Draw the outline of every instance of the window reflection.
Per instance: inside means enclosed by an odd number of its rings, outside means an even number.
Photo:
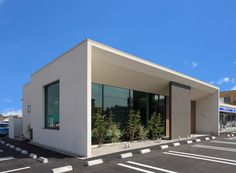
[[[128,119],[128,114],[131,109],[140,111],[141,119],[143,125],[146,126],[151,114],[154,112],[161,113],[162,117],[162,125],[165,129],[166,105],[166,98],[165,96],[149,93],[133,90],[104,85],[95,83],[93,83],[92,86],[92,131],[95,127],[96,117],[96,113],[97,109],[101,109],[106,116],[110,111],[113,115],[113,121],[119,123],[121,130],[124,131],[126,127],[126,123]],[[95,136],[92,135],[92,143],[95,144],[97,143]]]

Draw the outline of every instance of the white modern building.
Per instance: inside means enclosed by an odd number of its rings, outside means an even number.
[[[174,139],[179,137],[186,137],[196,133],[218,134],[219,128],[219,113],[218,109],[219,101],[219,89],[209,84],[142,59],[99,43],[87,39],[78,45],[65,53],[50,63],[31,75],[31,81],[27,84],[23,86],[23,126],[24,135],[29,137],[30,133],[33,143],[80,156],[91,156],[91,146],[96,143],[96,138],[93,137],[92,132],[95,127],[96,111],[99,108],[106,112],[111,111],[114,116],[114,121],[118,122],[121,128],[125,128],[125,124],[127,119],[129,109],[135,109],[140,111],[144,126],[150,118],[151,113],[156,112],[161,113],[163,122],[164,134],[165,138]],[[33,130],[29,132],[30,127]]]

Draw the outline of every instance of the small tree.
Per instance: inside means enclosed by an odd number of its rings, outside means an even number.
[[[96,113],[96,129],[98,141],[99,146],[101,146],[103,144],[104,140],[104,136],[106,131],[106,127],[105,116],[102,114],[102,110],[100,109],[98,109]]]
[[[111,142],[113,143],[115,142],[119,142],[119,140],[122,135],[120,128],[118,123],[113,122],[113,117],[112,112],[109,112],[108,118],[107,123],[108,121],[107,128],[107,136],[111,138]]]
[[[140,111],[133,112],[135,111],[133,110],[131,110],[128,116],[127,129],[127,133],[129,137],[130,142],[131,141],[134,141],[136,134],[138,131],[139,127],[141,124],[141,122]]]
[[[144,127],[145,126],[140,125],[138,131],[138,140],[139,140],[143,141],[148,139],[149,130]]]
[[[148,122],[148,129],[150,130],[152,139],[156,139],[156,138],[160,137],[163,131],[163,128],[161,122],[161,116],[160,112],[159,114],[155,112],[151,115],[151,119]]]

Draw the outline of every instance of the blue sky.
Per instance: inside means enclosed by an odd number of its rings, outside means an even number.
[[[22,85],[30,80],[30,75],[35,71],[78,43],[87,38],[97,41],[138,56],[153,62],[208,82],[218,86],[223,90],[236,89],[236,0],[230,0],[148,0],[144,1],[130,0],[121,0],[117,1],[107,0],[102,0],[98,1],[90,0],[83,1],[77,0],[40,0],[36,1],[28,0],[0,0],[0,62],[1,66],[0,71],[1,78],[0,93],[0,113],[8,114],[21,112]]]

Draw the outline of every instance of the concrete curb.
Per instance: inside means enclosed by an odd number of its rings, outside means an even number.
[[[17,151],[20,152],[22,149],[18,147],[14,149]]]
[[[180,143],[178,142],[174,143],[171,144],[175,147],[180,146]]]
[[[195,143],[196,141],[197,143],[202,141],[200,140],[202,139],[195,139]]]
[[[124,159],[125,158],[132,157],[133,156],[131,152],[126,153],[120,154],[119,158]]]
[[[92,166],[100,164],[103,164],[103,159],[98,159],[94,160],[91,160],[86,162],[86,166]]]
[[[139,153],[142,154],[150,153],[152,151],[148,148],[146,149],[139,150]]]
[[[14,145],[10,145],[11,150],[12,149],[15,149],[15,146]]]
[[[207,141],[211,139],[209,137],[205,137],[204,140]]]
[[[65,166],[52,169],[50,173],[62,173],[72,171],[73,169],[71,165],[67,165],[69,166]]]
[[[191,140],[187,140],[186,143],[188,144],[192,144],[194,142]]]
[[[169,146],[167,145],[161,145],[160,148],[161,150],[169,148]]]
[[[42,163],[48,163],[48,159],[43,157],[39,157],[37,160]]]
[[[28,151],[26,150],[21,150],[21,154],[27,155],[28,153]]]
[[[37,155],[33,153],[31,153],[30,152],[29,157],[33,159],[37,159]]]

